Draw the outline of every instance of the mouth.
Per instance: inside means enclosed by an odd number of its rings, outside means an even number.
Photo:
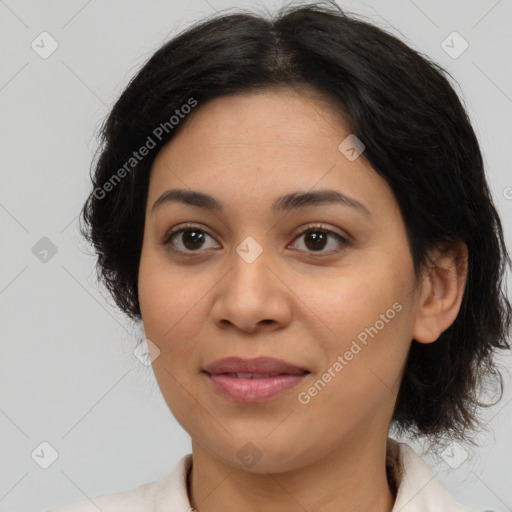
[[[277,376],[283,374],[298,375],[309,371],[305,368],[278,358],[270,357],[244,358],[235,356],[231,356],[217,360],[206,365],[202,370],[210,374],[230,374],[241,375],[245,374],[250,375]]]
[[[298,365],[273,357],[243,358],[234,356],[217,360],[205,366],[202,372],[207,378],[214,391],[223,397],[235,402],[252,403],[259,403],[271,400],[298,386],[310,372],[310,371]]]
[[[259,373],[254,373],[231,372],[227,373],[208,374],[211,375],[224,375],[232,378],[245,379],[264,379],[281,376],[290,376],[295,374],[279,373],[269,373],[265,374]],[[310,373],[305,371],[304,373]]]
[[[231,374],[206,374],[214,389],[218,393],[222,396],[236,402],[249,403],[259,403],[271,400],[298,386],[309,373],[308,372],[298,375],[282,374],[275,376],[256,375],[252,374],[247,378],[241,377]]]

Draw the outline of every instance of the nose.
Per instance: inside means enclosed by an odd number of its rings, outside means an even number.
[[[260,330],[274,330],[284,327],[290,322],[292,315],[292,301],[293,293],[280,276],[279,265],[263,251],[255,260],[245,259],[235,252],[230,269],[216,288],[216,296],[212,311],[213,320],[221,328],[225,328],[231,325],[246,332],[253,333]]]

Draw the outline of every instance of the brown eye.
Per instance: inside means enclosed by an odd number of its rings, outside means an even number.
[[[192,250],[200,248],[204,243],[204,233],[199,230],[183,230],[182,233],[181,240],[186,248]]]
[[[215,240],[206,231],[195,225],[186,225],[174,229],[167,233],[162,243],[165,246],[175,253],[185,255],[204,252],[200,249],[215,248],[215,245],[208,247],[208,238]],[[294,240],[299,240],[302,236],[304,239],[304,246],[301,250],[316,256],[330,255],[343,249],[349,243],[348,239],[333,231],[320,226],[308,226],[308,228],[298,235]],[[329,244],[331,240],[334,240],[332,250],[324,250]],[[340,250],[338,246],[343,246]]]
[[[305,236],[305,244],[309,249],[314,250],[320,250],[324,248],[328,240],[328,236],[326,233],[318,231],[309,231]]]
[[[201,228],[192,225],[183,227],[180,229],[176,229],[166,234],[165,238],[162,243],[164,246],[168,246],[172,251],[184,253],[191,252],[202,252],[198,250],[204,248],[208,237],[214,239]]]
[[[328,255],[339,251],[335,247],[342,245],[347,245],[348,241],[346,238],[331,230],[324,228],[321,226],[309,226],[308,228],[297,236],[296,241],[297,240],[304,236],[304,240],[305,252],[321,253],[319,255],[327,254]],[[330,239],[335,239],[334,248],[331,250],[324,251],[323,249],[328,245]]]

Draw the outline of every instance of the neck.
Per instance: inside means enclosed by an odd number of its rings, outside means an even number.
[[[263,510],[270,512],[296,512],[300,510],[322,510],[322,512],[354,512],[371,510],[375,512],[392,512],[396,492],[392,483],[388,481],[386,466],[386,440],[376,443],[361,439],[361,443],[348,443],[336,450],[308,464],[286,472],[276,473],[255,473],[248,470],[235,468],[193,444],[193,465],[189,474],[188,488],[190,504],[198,512],[232,512],[242,510],[249,512]]]

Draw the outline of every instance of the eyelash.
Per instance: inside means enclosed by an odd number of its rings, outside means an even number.
[[[166,233],[161,245],[165,246],[174,253],[182,255],[194,255],[204,251],[199,250],[195,251],[184,251],[174,248],[171,243],[173,237],[178,234],[186,231],[193,230],[202,232],[213,238],[209,233],[197,225],[191,224],[184,224],[178,229],[174,229]],[[318,232],[332,236],[345,246],[349,244],[349,240],[337,233],[319,224],[313,224],[307,226],[304,230],[297,234],[294,240],[310,232]],[[323,251],[308,251],[312,257],[325,256],[330,256],[344,249],[339,250]]]

